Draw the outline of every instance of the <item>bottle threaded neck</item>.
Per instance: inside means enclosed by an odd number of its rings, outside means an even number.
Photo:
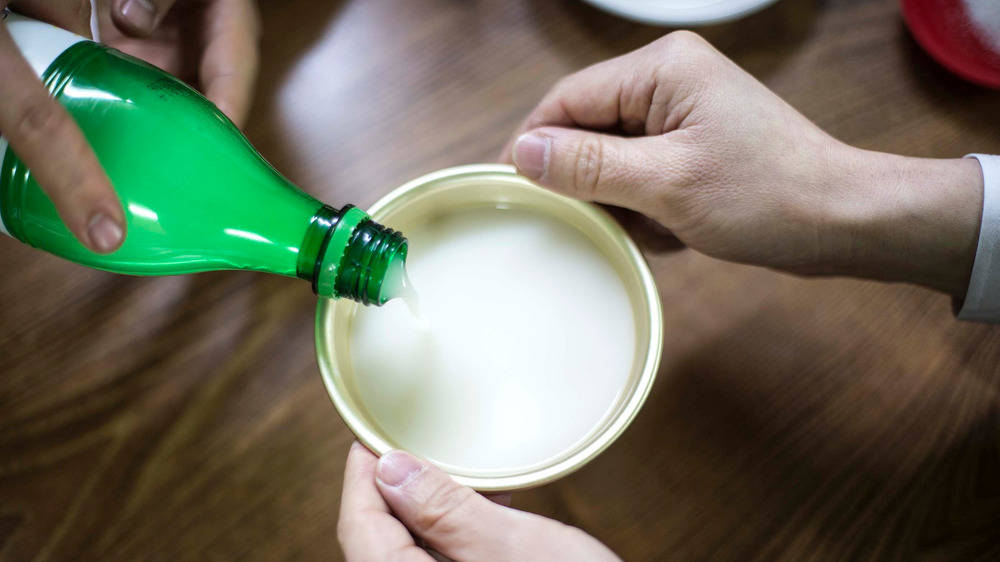
[[[386,295],[383,290],[386,275],[393,263],[399,260],[405,260],[408,248],[407,240],[402,234],[379,224],[370,219],[358,225],[351,237],[337,272],[335,287],[336,293],[366,305],[381,306],[394,295]]]
[[[386,275],[393,265],[405,261],[408,248],[407,239],[400,233],[376,223],[365,213],[351,204],[338,211],[326,206],[320,209],[314,217],[299,254],[298,273],[299,277],[310,280],[316,295],[328,298],[347,298],[365,305],[381,306],[393,296],[384,293]]]

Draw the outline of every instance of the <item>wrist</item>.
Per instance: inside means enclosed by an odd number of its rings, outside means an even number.
[[[975,159],[934,159],[912,158],[847,148],[834,157],[836,173],[832,174],[832,208],[830,225],[841,252],[832,260],[839,273],[865,278],[913,283],[935,289],[959,298],[965,296],[975,257],[981,220],[983,192],[982,173]]]

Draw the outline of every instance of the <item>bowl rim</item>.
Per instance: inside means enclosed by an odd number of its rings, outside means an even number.
[[[548,465],[509,475],[474,476],[448,473],[459,483],[483,492],[497,492],[528,489],[548,483],[568,475],[591,461],[619,438],[636,416],[650,393],[659,368],[663,344],[663,322],[660,298],[655,282],[643,255],[635,243],[609,214],[595,205],[561,196],[556,196],[577,212],[598,223],[613,234],[624,251],[629,264],[638,273],[642,300],[639,304],[649,316],[649,343],[643,359],[643,367],[631,395],[622,404],[616,417],[585,447]],[[335,368],[326,351],[328,317],[335,312],[336,301],[321,298],[317,308],[315,332],[316,354],[324,385],[338,413],[348,427],[367,448],[380,456],[394,448],[369,426],[341,393],[334,381],[336,377]],[[498,164],[475,164],[443,169],[417,178],[391,191],[370,207],[369,212],[377,220],[380,213],[398,199],[416,191],[432,188],[437,182],[471,176],[497,175],[508,176],[519,183],[541,189],[528,179],[518,174],[513,166]]]

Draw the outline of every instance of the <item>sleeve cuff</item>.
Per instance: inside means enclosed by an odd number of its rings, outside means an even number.
[[[980,233],[975,259],[968,289],[964,301],[956,304],[958,319],[964,321],[1000,323],[1000,156],[979,154],[971,154],[967,156],[978,160],[982,169],[984,184],[983,209]]]

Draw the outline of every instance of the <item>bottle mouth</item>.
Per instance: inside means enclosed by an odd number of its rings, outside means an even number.
[[[324,206],[314,217],[300,252],[298,267],[298,277],[311,280],[315,294],[325,298],[347,298],[365,305],[380,306],[395,296],[391,287],[392,281],[386,284],[386,277],[394,275],[404,266],[409,244],[402,234],[373,221],[367,213],[348,204],[339,211]]]
[[[365,305],[381,306],[396,295],[387,294],[385,280],[388,273],[404,264],[408,250],[408,242],[402,234],[368,219],[359,224],[352,235],[338,269],[334,288],[338,295],[350,298]]]

